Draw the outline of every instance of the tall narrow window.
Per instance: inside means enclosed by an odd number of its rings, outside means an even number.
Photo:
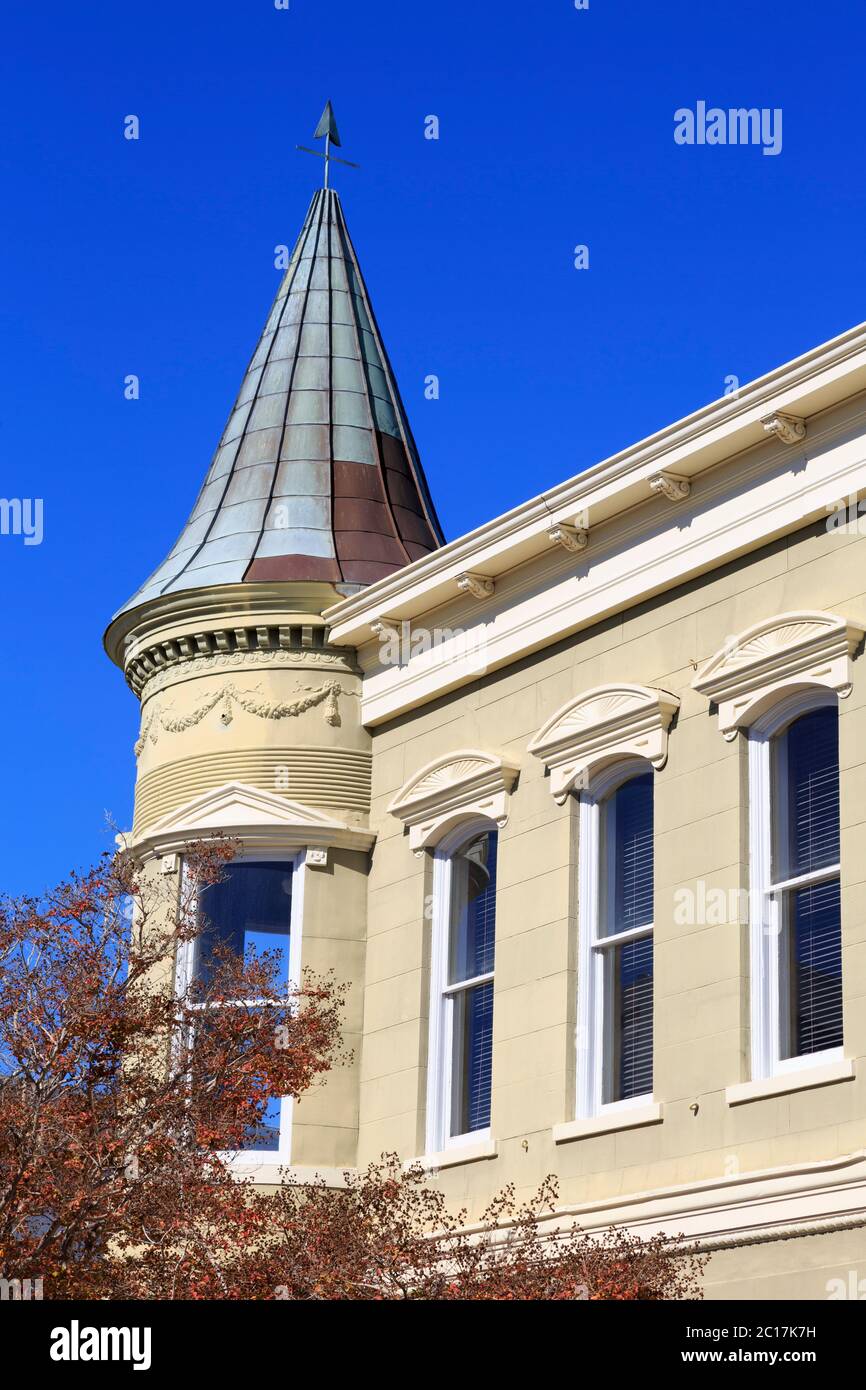
[[[793,707],[814,706],[790,718],[791,703],[781,708],[776,724],[759,726],[751,734],[752,955],[753,967],[753,1073],[755,1078],[842,1056],[842,990],[838,714],[835,704],[825,704],[822,696],[794,699]]]
[[[235,861],[224,867],[220,881],[204,888],[199,895],[199,910],[204,930],[194,943],[188,967],[206,985],[213,975],[218,947],[225,948],[242,957],[251,951],[270,954],[276,963],[275,983],[288,994],[295,973],[290,962],[292,939],[292,913],[294,866],[293,861]],[[257,1126],[249,1132],[244,1150],[272,1156],[287,1151],[291,1102],[289,1098],[273,1098]],[[252,1001],[237,1001],[248,1006]]]
[[[495,942],[496,878],[498,835],[493,829],[473,833],[449,851],[437,856],[436,865],[434,937],[432,959],[430,1082],[428,1093],[428,1150],[433,1151],[477,1137],[490,1129],[493,1025],[493,981]]]
[[[595,1115],[603,1105],[628,1104],[651,1097],[653,1086],[653,773],[642,770],[626,774],[612,790],[581,797],[581,828],[580,957],[578,995],[579,1073],[578,1115]]]
[[[838,715],[836,709],[825,707],[800,716],[774,739],[772,889],[778,915],[779,945],[780,1059],[805,1056],[842,1047],[842,1009]]]

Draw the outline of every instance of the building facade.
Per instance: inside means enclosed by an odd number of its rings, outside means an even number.
[[[110,623],[105,645],[142,705],[132,849],[158,873],[182,875],[184,845],[215,829],[243,844],[213,918],[234,940],[284,945],[288,977],[330,968],[349,985],[346,1043],[353,1055],[299,1103],[278,1105],[238,1168],[273,1183],[283,1167],[339,1177],[388,1151],[423,1164],[451,1201],[477,1214],[506,1182],[527,1196],[549,1172],[560,1179],[558,1222],[687,1233],[709,1253],[707,1296],[809,1298],[866,1297],[866,536],[857,501],[866,491],[866,328],[854,330],[446,545],[337,194],[317,192],[194,510],[170,556]]]

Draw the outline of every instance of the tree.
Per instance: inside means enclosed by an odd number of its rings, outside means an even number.
[[[272,1097],[302,1094],[341,1059],[340,1025],[343,991],[331,978],[309,978],[287,997],[277,984],[277,962],[269,952],[241,959],[217,949],[207,983],[175,977],[177,952],[201,932],[198,890],[217,879],[233,848],[213,841],[190,849],[181,881],[141,874],[124,854],[110,857],[44,896],[0,903],[0,1278],[42,1280],[43,1296],[50,1298],[535,1299],[695,1297],[701,1261],[660,1237],[645,1243],[618,1232],[597,1241],[571,1230],[547,1240],[541,1218],[554,1212],[556,1184],[549,1178],[530,1204],[518,1204],[511,1189],[501,1194],[473,1227],[464,1212],[450,1214],[442,1194],[419,1168],[406,1169],[390,1154],[335,1190],[320,1182],[261,1191],[237,1177],[229,1156],[261,1122]]]

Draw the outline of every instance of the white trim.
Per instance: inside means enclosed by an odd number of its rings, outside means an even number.
[[[786,995],[786,954],[783,948],[779,895],[800,880],[787,878],[773,882],[773,836],[774,832],[773,773],[774,740],[798,717],[821,708],[837,708],[834,692],[820,686],[801,687],[794,677],[790,685],[777,688],[775,703],[765,707],[748,732],[749,798],[749,906],[751,1081],[743,1084],[757,1087],[776,1077],[792,1076],[836,1063],[844,1056],[841,1048],[787,1057],[788,1041],[785,1031],[790,1022],[781,1002]],[[841,873],[839,865],[799,877],[805,882],[818,882]],[[782,784],[776,788],[780,808],[787,804]]]
[[[664,766],[667,758],[668,728],[680,704],[679,697],[663,690],[640,685],[618,682],[592,688],[566,702],[542,727],[528,745],[528,751],[541,759],[550,771],[550,790],[557,804],[563,804],[572,790],[586,786],[590,778],[609,765],[626,757],[641,757],[658,770]]]
[[[552,1130],[552,1137],[556,1145],[591,1136],[658,1124],[663,1120],[661,1103],[642,1103],[624,1108],[608,1105],[595,1117],[580,1119],[555,1125]]]
[[[409,846],[419,856],[425,849],[434,847],[470,818],[482,818],[501,828],[507,823],[511,791],[519,773],[519,764],[511,758],[479,749],[460,749],[434,759],[412,775],[389,804],[387,810],[409,828]]]
[[[453,1090],[452,1029],[453,1000],[456,994],[475,984],[493,982],[493,971],[452,988],[448,982],[448,960],[450,943],[453,855],[464,844],[480,833],[497,831],[497,825],[484,817],[468,816],[438,844],[433,860],[429,1020],[428,1043],[425,1149],[429,1166],[443,1166],[441,1162],[434,1165],[429,1156],[455,1151],[463,1152],[479,1145],[493,1143],[490,1128],[450,1136],[450,1119]],[[465,1155],[457,1161],[470,1161]]]
[[[332,643],[359,646],[370,639],[370,622],[380,615],[418,616],[446,600],[458,573],[479,568],[495,577],[548,548],[547,531],[560,520],[571,524],[579,513],[584,526],[594,526],[646,496],[650,479],[661,471],[674,471],[690,478],[763,442],[768,458],[789,460],[797,454],[766,437],[763,421],[779,411],[808,419],[866,390],[866,324],[859,325],[711,404],[523,504],[325,611]],[[814,447],[823,436],[822,421],[810,420],[810,442]],[[845,488],[832,494],[837,498],[849,495]],[[800,525],[807,519],[800,507]]]
[[[576,1044],[577,1052],[575,1112],[575,1126],[609,1116],[611,1129],[629,1127],[628,1112],[653,1105],[651,1094],[614,1102],[603,1102],[613,1050],[610,1029],[612,1025],[610,1002],[606,996],[605,975],[605,955],[607,950],[653,934],[653,925],[649,924],[621,934],[609,934],[602,931],[600,890],[603,806],[619,787],[636,776],[644,775],[652,767],[647,761],[626,754],[616,763],[605,768],[579,797],[578,911],[578,978]]]
[[[302,975],[303,910],[306,870],[306,851],[268,853],[242,850],[231,863],[283,862],[292,869],[292,888],[289,921],[289,954],[287,970],[287,985],[290,993],[299,989]],[[221,1157],[239,1171],[247,1171],[261,1182],[267,1180],[257,1175],[266,1168],[277,1170],[290,1163],[294,1102],[293,1097],[283,1097],[281,1101],[279,1146],[277,1150],[261,1150],[249,1149],[222,1152]],[[178,951],[175,975],[175,989],[177,994],[183,993],[190,983],[195,966],[198,938],[184,942]],[[185,876],[188,871],[185,861],[181,871]]]
[[[839,1082],[851,1080],[855,1078],[855,1065],[853,1059],[840,1058],[822,1065],[803,1066],[770,1078],[752,1080],[727,1087],[725,1093],[726,1103],[731,1106],[787,1094],[801,1090],[821,1087]],[[824,1052],[797,1061],[812,1061],[815,1056],[825,1057]]]
[[[467,1140],[473,1139],[477,1141],[456,1144],[439,1152],[430,1152],[404,1162],[403,1167],[407,1169],[416,1166],[420,1166],[429,1171],[494,1159],[498,1153],[498,1144],[493,1138],[478,1138],[485,1131],[477,1131],[472,1135],[463,1137]]]
[[[852,657],[866,630],[861,624],[834,614],[817,611],[793,611],[762,620],[731,639],[705,663],[691,685],[717,704],[720,730],[728,742],[735,738],[738,729],[753,725],[764,712],[772,710],[779,699],[801,688],[826,689],[845,699],[852,689]]]
[[[828,521],[841,502],[866,492],[863,401],[857,397],[866,385],[866,327],[862,327],[744,390],[737,402],[723,401],[617,457],[582,474],[328,610],[332,642],[357,648],[363,670],[362,721],[370,727],[443,695],[583,629],[818,520]],[[381,664],[371,625],[382,614],[433,626],[441,619],[455,636],[438,644],[436,663],[412,657],[402,666]],[[547,533],[552,523],[573,521],[579,512],[594,534],[588,559],[550,550]],[[791,447],[765,435],[762,423],[770,410],[796,405],[799,415],[809,418],[809,441]],[[468,565],[480,566],[497,580],[494,597],[477,604],[452,603],[454,576]],[[650,477],[659,471],[659,463],[692,479],[691,497],[675,503],[647,499]],[[797,393],[799,401],[770,399],[769,382]]]
[[[169,813],[140,837],[124,843],[123,849],[140,862],[159,856],[182,852],[190,842],[212,835],[241,840],[250,851],[260,851],[263,856],[284,851],[290,847],[293,853],[309,847],[343,847],[367,852],[371,849],[376,837],[372,832],[352,827],[312,807],[244,783],[229,782],[199,795]]]

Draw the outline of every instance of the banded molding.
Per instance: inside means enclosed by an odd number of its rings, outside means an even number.
[[[318,807],[354,826],[362,823],[369,814],[371,782],[371,754],[367,751],[318,746],[220,750],[172,761],[140,775],[136,784],[133,835],[137,836],[180,806],[228,782],[238,782],[278,796]]]
[[[327,628],[316,624],[264,624],[206,627],[201,631],[136,645],[131,649],[124,668],[127,681],[136,695],[142,696],[146,686],[148,695],[178,679],[225,670],[236,670],[251,666],[320,666],[357,674],[351,652],[327,647]]]
[[[211,834],[242,842],[245,852],[309,848],[322,850],[333,846],[369,851],[376,837],[371,831],[353,827],[313,807],[240,782],[228,782],[197,796],[171,811],[142,834],[135,836],[125,847],[138,861],[180,853],[186,846]]]
[[[734,740],[738,730],[751,724],[784,692],[815,686],[829,689],[845,699],[852,690],[851,659],[866,630],[862,624],[831,613],[807,610],[790,612],[764,619],[729,639],[703,666],[692,682],[693,688],[717,705],[720,731],[728,742]]]
[[[388,806],[388,811],[408,827],[410,847],[417,855],[436,844],[459,822],[477,816],[493,821],[501,828],[507,823],[510,795],[519,771],[519,765],[507,758],[481,750],[464,749],[440,757],[427,764],[409,779]]]
[[[668,729],[680,702],[677,696],[660,689],[633,684],[614,683],[593,688],[566,703],[547,722],[529,744],[528,751],[543,761],[550,772],[550,788],[557,804],[563,804],[572,791],[586,787],[594,774],[613,762],[629,757],[644,757],[657,771],[666,763]]]

